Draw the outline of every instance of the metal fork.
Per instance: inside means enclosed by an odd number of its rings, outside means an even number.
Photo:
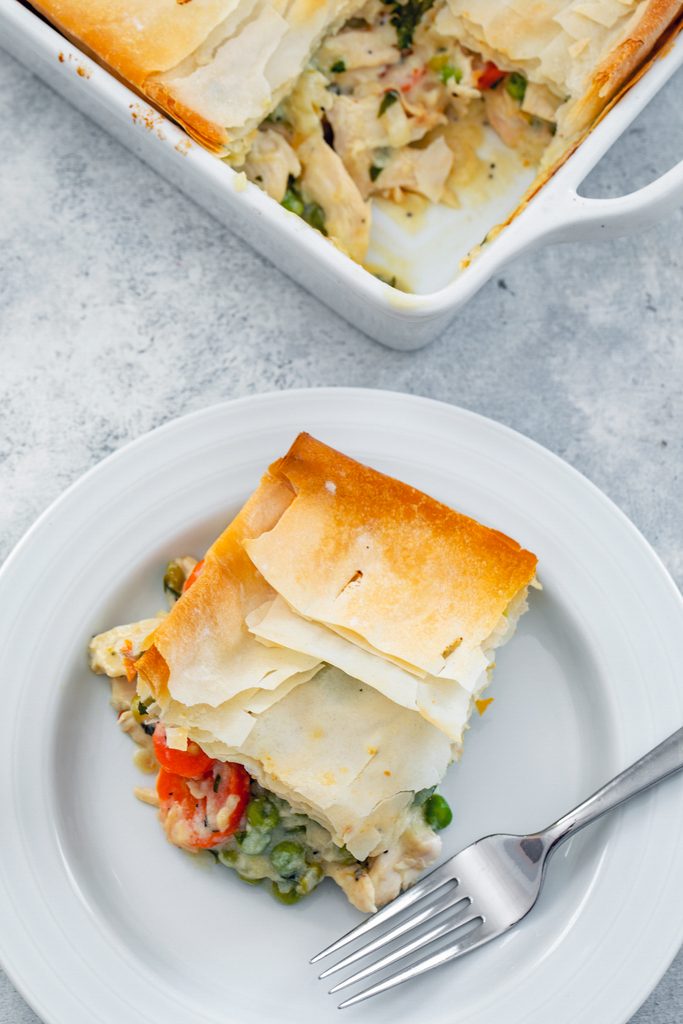
[[[392,988],[459,957],[500,936],[527,915],[538,899],[548,858],[559,844],[610,810],[683,768],[683,727],[572,810],[541,832],[526,836],[494,835],[482,838],[427,874],[423,879],[364,922],[312,958],[313,964],[372,932],[412,907],[411,916],[399,918],[397,923],[320,974],[321,980],[390,945],[404,935],[410,939],[332,987],[331,994],[361,981],[430,945],[436,950],[340,1003],[341,1010]],[[421,927],[438,917],[441,921],[425,931]],[[447,937],[452,939],[439,947],[438,943]]]

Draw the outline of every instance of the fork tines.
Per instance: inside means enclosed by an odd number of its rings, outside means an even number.
[[[444,871],[445,865],[441,865],[428,874],[418,883],[400,895],[380,910],[310,959],[310,963],[314,964],[383,924],[392,917],[406,909],[416,901],[434,892],[448,882],[457,882],[452,875]]]
[[[477,926],[470,931],[463,939],[456,941],[440,950],[393,974],[384,980],[373,985],[339,1004],[339,1009],[346,1008],[412,979],[434,968],[442,965],[486,943],[491,937],[482,926],[482,919],[479,917]]]
[[[370,918],[312,958],[311,963],[315,963],[384,925],[397,915],[420,903],[419,909],[322,972],[320,978],[325,978],[382,949],[410,931],[414,937],[335,985],[329,992],[334,993],[387,968],[392,964],[457,931],[458,938],[449,945],[397,972],[342,1002],[339,1009],[352,1005],[404,982],[474,948],[487,940],[483,936],[482,919],[473,906],[471,898],[461,891],[457,880],[447,865],[442,865]],[[448,915],[436,926],[415,936],[415,930],[440,915]],[[465,935],[462,931],[466,926],[471,928]]]

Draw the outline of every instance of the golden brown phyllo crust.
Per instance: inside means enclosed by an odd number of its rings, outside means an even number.
[[[211,636],[225,659],[231,658],[248,643],[246,616],[278,593],[303,617],[329,625],[339,633],[422,674],[440,674],[463,640],[469,648],[483,643],[513,600],[534,578],[537,558],[509,537],[451,509],[414,488],[359,463],[304,433],[300,434],[285,457],[274,463],[236,518],[206,553],[203,573],[154,634],[154,644],[137,664],[138,671],[156,693],[168,684],[168,662],[187,664],[201,657],[202,637]]]
[[[302,433],[284,458],[270,468],[269,477],[290,486],[294,497],[270,531],[245,541],[246,550],[259,571],[296,612],[353,636],[360,636],[377,651],[433,674],[440,672],[447,656],[464,639],[479,644],[489,635],[511,600],[534,576],[537,559],[514,540],[453,510],[412,487],[361,464]]]
[[[364,6],[357,0],[293,0],[286,6],[248,0],[83,0],[34,0],[33,6],[103,64],[181,123],[189,133],[213,151],[226,153],[235,145],[243,157],[248,147],[246,138],[284,97],[321,42]],[[507,25],[511,39],[533,32],[534,22],[550,21],[567,30],[564,42],[559,38],[552,43],[575,55],[578,66],[591,53],[580,88],[568,81],[567,93],[577,102],[571,119],[577,129],[585,127],[651,53],[661,35],[681,14],[681,0],[632,0],[621,4],[618,16],[609,0],[596,0],[591,4],[564,3],[551,9],[509,0],[495,0],[477,6],[451,0],[446,6],[469,27],[484,23],[481,35],[485,48],[496,49],[495,33],[488,26]],[[567,19],[586,18],[588,50]],[[513,71],[520,61],[513,59],[501,67]],[[532,77],[537,54],[528,54]],[[610,27],[623,25],[616,37]],[[598,30],[591,41],[591,25]],[[190,75],[199,71],[190,87]]]
[[[212,151],[225,154],[262,120],[288,90],[327,30],[336,27],[358,5],[358,0],[294,0],[285,6],[248,0],[50,0],[35,0],[33,6],[85,51],[179,122],[195,138]],[[199,83],[192,85],[189,102],[186,91],[189,73],[201,70]]]

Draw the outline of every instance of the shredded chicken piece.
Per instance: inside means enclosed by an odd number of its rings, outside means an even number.
[[[157,807],[159,806],[159,802],[156,790],[148,787],[135,787],[133,791],[134,794],[137,799],[146,804]]]
[[[486,113],[490,124],[506,145],[515,148],[520,142],[524,133],[528,128],[528,119],[522,111],[518,101],[511,96],[504,87],[493,90],[488,90],[485,94]]]
[[[117,677],[126,675],[131,662],[150,646],[151,635],[167,614],[162,611],[155,617],[137,622],[115,627],[94,637],[89,644],[90,667],[94,673]]]
[[[553,94],[546,86],[528,82],[526,88],[521,107],[523,112],[550,122],[554,121],[558,109],[563,101]]]
[[[359,870],[357,866],[330,863],[325,866],[326,874],[331,877],[344,892],[352,905],[362,912],[367,913],[374,913],[377,909],[375,898],[374,886],[367,872]]]
[[[370,169],[376,162],[374,150],[387,148],[398,150],[412,142],[421,140],[430,129],[441,123],[445,119],[437,112],[422,111],[409,117],[402,102],[396,101],[378,116],[381,97],[371,95],[358,99],[342,95],[336,97],[327,115],[334,132],[334,146],[363,196],[367,197],[373,189]]]
[[[394,898],[403,890],[409,887],[423,870],[437,859],[441,851],[442,845],[440,837],[424,822],[422,807],[413,807],[408,826],[390,849],[370,859],[367,870],[360,866],[329,863],[325,865],[325,870],[343,890],[352,904],[365,913],[374,912]]]
[[[297,151],[303,170],[301,181],[303,193],[307,201],[316,201],[325,212],[327,234],[353,259],[359,261],[364,259],[369,242],[371,216],[370,211],[338,154],[321,138],[312,137],[305,141]]]
[[[133,755],[133,760],[136,767],[145,774],[156,774],[159,769],[159,765],[153,750],[142,748],[138,748]]]
[[[282,134],[272,129],[258,131],[244,166],[244,170],[249,179],[259,184],[276,202],[281,202],[285,195],[290,175],[295,178],[301,173],[301,166],[296,154]]]
[[[124,676],[112,677],[111,684],[111,693],[110,702],[113,708],[119,713],[129,710],[136,690],[134,681],[128,679]]]
[[[319,51],[316,59],[320,66],[326,69],[330,69],[339,62],[343,63],[344,69],[349,71],[359,68],[373,68],[394,63],[400,60],[400,52],[397,46],[395,27],[388,22],[372,30],[362,29],[349,29],[342,31],[325,42]]]
[[[374,859],[369,870],[369,877],[374,888],[376,905],[380,907],[392,900],[403,890],[409,887],[423,870],[438,858],[442,846],[441,839],[423,822],[420,808],[412,824],[402,835],[399,842],[392,848]]]
[[[506,145],[517,150],[520,156],[531,164],[537,162],[552,138],[550,123],[531,116],[503,87],[485,93],[486,113],[490,124]]]
[[[295,137],[292,141],[296,149],[296,141],[311,135],[322,136],[321,119],[332,104],[334,97],[327,89],[328,81],[320,72],[310,69],[301,75],[294,89],[282,106],[283,115],[292,128]]]
[[[118,723],[121,730],[129,735],[133,741],[141,747],[149,750],[153,750],[153,741],[152,736],[148,735],[137,720],[133,717],[132,711],[128,710],[121,713],[118,719]]]
[[[453,154],[443,138],[439,137],[424,149],[412,148],[403,149],[390,159],[377,179],[377,188],[384,190],[401,189],[419,193],[433,202],[439,201],[453,164]]]

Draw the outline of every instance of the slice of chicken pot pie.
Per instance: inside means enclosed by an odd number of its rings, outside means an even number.
[[[112,677],[112,699],[122,727],[144,748],[137,761],[156,775],[156,785],[137,794],[157,806],[168,840],[192,853],[206,849],[248,881],[268,880],[277,899],[290,904],[310,892],[326,876],[333,878],[359,910],[372,911],[391,899],[440,854],[439,830],[451,822],[451,810],[436,790],[451,762],[459,758],[469,717],[492,673],[494,649],[511,637],[535,577],[536,557],[505,535],[480,524],[407,485],[360,464],[302,433],[285,456],[272,465],[240,512],[198,564],[187,556],[168,565],[164,583],[173,600],[170,612],[97,635],[90,644],[91,667]]]
[[[539,174],[531,194],[559,164],[654,51],[659,40],[683,15],[682,0],[339,0],[34,0],[34,5],[68,35],[186,128],[196,139],[243,171],[275,200],[316,228],[356,261],[364,262],[370,239],[372,196],[400,203],[412,192],[430,202],[456,206],[472,203],[470,186],[491,179],[493,167],[484,155],[485,132],[492,132]]]

